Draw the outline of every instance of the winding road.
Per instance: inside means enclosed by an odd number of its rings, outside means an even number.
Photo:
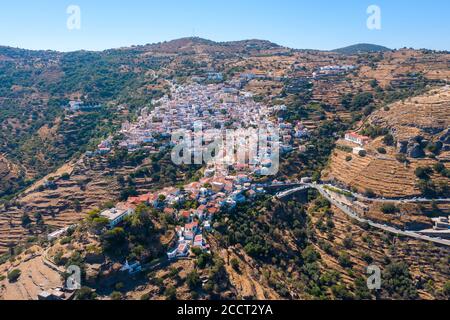
[[[406,231],[372,221],[359,216],[348,206],[336,200],[326,189],[327,186],[341,191],[348,192],[349,191],[329,185],[321,185],[314,183],[308,183],[296,188],[287,190],[277,193],[275,197],[281,200],[282,199],[294,193],[308,189],[315,189],[325,198],[351,218],[356,220],[362,223],[366,223],[372,227],[400,236],[405,236],[425,241],[428,241],[442,245],[450,246],[450,240],[442,239],[425,235],[411,231]],[[409,202],[429,202],[433,201],[440,202],[450,202],[450,199],[438,199],[434,200],[430,199],[409,199],[405,200],[395,199],[373,199],[364,197],[364,196],[355,194],[351,192],[350,193],[359,199],[376,202],[404,203]]]

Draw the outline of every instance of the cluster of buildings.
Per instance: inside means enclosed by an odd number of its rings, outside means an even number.
[[[159,152],[161,148],[174,147],[171,138],[173,134],[182,131],[189,132],[192,139],[201,139],[200,146],[203,150],[195,150],[202,153],[209,149],[207,132],[214,132],[215,136],[208,138],[214,142],[219,135],[225,140],[230,137],[230,131],[234,130],[233,141],[240,141],[241,137],[247,139],[262,131],[271,134],[277,135],[278,140],[268,138],[268,148],[264,148],[264,154],[259,153],[257,157],[248,160],[253,166],[254,171],[263,170],[264,162],[271,161],[273,150],[283,153],[293,151],[292,144],[296,137],[305,135],[305,131],[301,128],[296,128],[291,124],[286,122],[281,118],[276,119],[272,117],[279,106],[268,107],[264,104],[255,102],[251,93],[242,91],[236,86],[230,83],[225,83],[202,85],[194,83],[187,85],[172,85],[170,96],[165,96],[153,102],[154,108],[151,112],[145,107],[135,123],[124,123],[120,132],[124,137],[119,146],[131,152],[142,149],[146,149],[151,152]],[[222,150],[221,154],[228,165],[234,166],[243,164],[237,163],[235,154],[226,153]],[[242,150],[242,142],[234,151]],[[198,148],[198,145],[191,144],[191,149]]]
[[[101,107],[101,105],[95,104],[85,104],[84,102],[80,101],[70,101],[68,106],[67,107],[70,111],[74,112],[81,111],[89,111],[97,109]]]
[[[313,78],[321,77],[326,76],[338,75],[347,73],[357,68],[353,65],[329,65],[327,66],[319,67],[313,74]]]
[[[204,237],[207,232],[211,232],[214,216],[221,210],[229,210],[241,203],[266,193],[264,186],[252,183],[252,175],[261,173],[262,169],[270,165],[273,156],[271,147],[276,144],[281,154],[292,151],[294,140],[308,137],[309,131],[300,123],[292,124],[274,116],[278,111],[282,111],[286,106],[267,106],[254,100],[252,94],[240,90],[238,86],[222,83],[205,85],[195,84],[185,85],[172,85],[171,94],[153,102],[154,110],[143,109],[136,122],[123,124],[120,133],[124,137],[118,146],[132,152],[143,149],[154,152],[163,147],[174,147],[171,138],[173,133],[182,130],[202,136],[202,148],[205,142],[204,132],[210,130],[226,136],[231,134],[236,141],[246,135],[246,130],[276,130],[278,142],[268,137],[269,145],[264,154],[257,153],[248,163],[233,162],[221,163],[215,162],[207,164],[204,169],[204,177],[181,188],[172,187],[134,197],[100,213],[101,216],[108,219],[110,228],[114,228],[135,212],[137,205],[146,204],[173,218],[177,222],[176,237],[167,255],[170,260],[189,256],[193,248],[208,251],[209,246]],[[106,139],[99,144],[97,150],[91,155],[110,153],[112,146],[112,139]],[[130,264],[127,271],[134,272],[134,267]],[[196,127],[199,122],[202,126],[200,133]],[[227,157],[231,156],[227,152],[222,153]],[[243,145],[238,145],[236,149],[242,149]]]
[[[172,259],[189,256],[192,248],[197,248],[208,251],[210,246],[205,242],[204,233],[212,231],[212,222],[216,214],[221,210],[228,210],[234,208],[238,203],[242,203],[266,192],[263,186],[252,184],[249,174],[239,174],[235,176],[223,176],[219,173],[216,173],[214,168],[205,169],[205,176],[198,181],[187,184],[180,188],[171,187],[165,188],[157,192],[149,193],[130,198],[125,202],[118,203],[115,207],[105,210],[99,214],[109,220],[109,228],[114,228],[123,222],[128,216],[132,215],[139,204],[145,204],[157,209],[174,219],[178,224],[176,231],[176,240],[173,247],[167,253],[168,257]],[[184,205],[189,202],[189,206]]]
[[[112,148],[112,143],[111,138],[110,138],[103,140],[99,145],[98,143],[97,149],[94,151],[88,151],[84,154],[89,157],[90,157],[105,155],[111,152]]]

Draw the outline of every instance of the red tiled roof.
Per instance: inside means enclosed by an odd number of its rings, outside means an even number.
[[[133,204],[139,204],[140,202],[139,197],[131,197],[129,198],[128,198],[127,202]]]
[[[210,214],[214,214],[218,212],[218,209],[215,207],[211,207],[213,208],[209,208],[208,211]]]
[[[358,138],[362,140],[370,140],[370,138],[366,136],[361,135],[354,132],[351,132],[346,134],[354,138]]]
[[[185,225],[185,230],[191,230],[197,227],[198,227],[198,222],[193,222]]]
[[[185,218],[189,218],[190,216],[190,211],[186,210],[182,210],[178,213]]]
[[[136,209],[136,205],[130,203],[124,202],[120,202],[122,203],[118,203],[116,206],[117,209],[127,210],[131,209],[134,210]]]
[[[172,208],[165,208],[163,212],[166,214],[170,214],[170,215],[174,213],[175,210]]]

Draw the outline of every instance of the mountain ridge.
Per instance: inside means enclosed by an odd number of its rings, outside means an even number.
[[[0,44],[0,54],[2,51],[13,52],[44,53],[63,54],[75,52],[95,52],[99,53],[120,50],[129,50],[145,48],[152,48],[164,46],[181,46],[185,47],[190,45],[193,46],[197,45],[216,46],[226,47],[235,46],[263,47],[263,49],[276,48],[286,48],[294,50],[326,51],[350,54],[361,52],[384,52],[394,50],[384,46],[367,43],[360,43],[332,50],[323,50],[311,48],[294,48],[281,45],[278,44],[269,40],[257,39],[250,39],[226,41],[216,41],[199,37],[183,37],[171,40],[139,45],[134,45],[112,48],[101,50],[92,50],[82,49],[70,51],[63,51],[48,49],[29,49],[9,46]]]

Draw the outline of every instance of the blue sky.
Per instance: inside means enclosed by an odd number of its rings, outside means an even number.
[[[176,39],[193,35],[217,41],[252,39],[264,39],[295,48],[331,49],[362,42],[380,44],[393,48],[408,47],[450,50],[450,20],[447,16],[450,11],[450,1],[446,0],[245,0],[50,0],[2,0],[0,10],[0,45],[5,45],[30,49],[49,49],[67,51],[83,49],[97,50]],[[367,7],[374,4],[381,8],[381,30],[370,30],[366,27]],[[81,29],[69,31],[66,25],[68,17],[66,10],[69,5],[78,5],[81,10]]]

